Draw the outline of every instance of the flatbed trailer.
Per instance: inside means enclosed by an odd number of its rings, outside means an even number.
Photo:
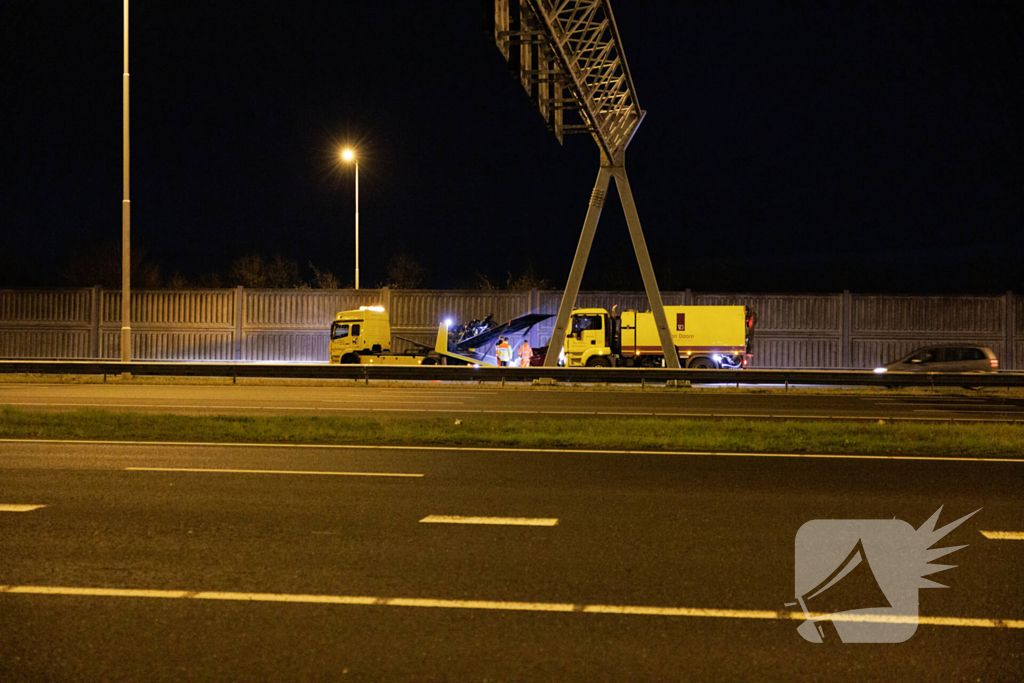
[[[499,337],[505,335],[514,339],[524,337],[535,324],[551,316],[539,314],[528,314],[497,325],[489,323],[479,334],[456,339],[448,321],[440,322],[434,347],[410,339],[398,338],[418,346],[416,351],[398,352],[391,350],[391,329],[387,312],[381,306],[363,306],[356,310],[342,311],[336,315],[330,329],[329,362],[335,364],[395,365],[463,365],[496,366],[493,349]]]

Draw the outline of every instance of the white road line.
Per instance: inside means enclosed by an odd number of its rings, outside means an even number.
[[[431,515],[420,520],[421,523],[469,524],[486,525],[544,526],[556,526],[558,518],[513,518],[491,517],[473,517],[457,516]]]
[[[11,406],[32,406],[55,407],[85,407],[118,408],[132,407],[143,408],[156,408],[160,407],[197,409],[202,408],[208,408],[211,406],[205,405],[182,405],[176,404],[170,405],[133,403],[129,404],[103,403],[87,403],[83,402],[61,403],[39,401],[35,402],[3,402],[2,405]],[[215,406],[221,408],[230,406]],[[249,405],[245,408],[252,408]]]
[[[12,504],[0,504],[0,512],[27,512],[46,507],[46,505],[34,505]]]
[[[242,443],[207,441],[120,441],[76,439],[16,438],[0,438],[0,443],[70,443],[82,445],[134,445],[191,446],[224,449],[343,449],[365,451],[423,451],[432,452],[443,451],[489,453],[559,453],[610,456],[710,456],[718,458],[803,458],[833,460],[919,460],[923,462],[1012,463],[1024,463],[1024,458],[964,458],[933,456],[870,456],[800,453],[724,453],[713,451],[619,451],[592,449],[504,449],[496,446],[476,445],[374,445],[363,443]]]
[[[637,411],[628,412],[602,411],[597,411],[594,415],[617,416],[641,416],[650,417],[654,416],[654,413]]]
[[[0,405],[15,406],[116,408],[138,408],[168,410],[196,410],[209,412],[218,410],[299,411],[364,412],[408,412],[441,413],[516,414],[590,416],[596,415],[705,418],[718,417],[748,417],[744,415],[720,415],[708,413],[693,413],[634,411],[629,412],[584,410],[566,411],[493,409],[451,408],[406,408],[388,407],[315,405],[309,406],[218,405],[214,404],[193,405],[185,404],[146,404],[140,403],[128,404],[75,402],[70,403],[32,402],[0,402]],[[766,415],[750,415],[749,417],[771,417]],[[429,401],[433,405],[445,402]],[[326,400],[327,404],[339,401]]]
[[[999,540],[1024,540],[1024,532],[996,531],[981,531],[980,533],[988,539]]]
[[[389,407],[387,408],[357,408],[352,410],[368,410],[372,412],[411,412],[415,413],[424,412],[457,412],[461,413],[468,412],[480,412],[482,411],[471,409],[434,409],[412,408],[401,408]]]
[[[808,617],[802,611],[774,610],[751,610],[533,602],[384,597],[203,591],[133,589],[73,587],[0,585],[0,593],[38,595],[210,600],[291,603],[493,610],[654,616],[778,620],[804,620]],[[848,621],[880,623],[917,623],[923,625],[1015,629],[1024,629],[1024,620],[989,618],[936,617],[901,615],[875,615],[810,613],[811,618],[831,617],[832,621]]]
[[[350,412],[384,410],[407,411],[420,411],[415,408],[377,408],[357,406],[337,406],[323,405],[301,406],[267,406],[263,405],[211,404],[194,405],[186,404],[152,404],[136,403],[128,404],[75,402],[71,403],[31,402],[0,402],[0,405],[25,407],[23,406],[98,408],[138,408],[171,410],[176,409],[201,410],[207,411],[220,410],[251,410],[268,411],[272,410],[291,411],[321,411]],[[455,412],[462,409],[423,409],[423,412]]]
[[[361,393],[371,393],[380,394],[390,397],[398,395],[431,397],[437,395],[439,388],[416,388],[361,386],[354,388]],[[306,389],[319,395],[325,391],[335,393],[352,391],[354,387],[311,387],[280,385],[264,387],[276,392],[282,390],[299,390],[294,393],[301,393]],[[7,383],[0,386],[0,390],[9,391],[19,390],[23,392],[30,391],[40,388],[56,388],[68,389],[71,385],[44,383],[18,384]],[[471,396],[494,396],[503,393],[497,390],[463,390],[458,392],[458,397]],[[228,393],[244,387],[238,386],[212,385],[208,386],[212,393]],[[78,385],[89,390],[104,389],[101,384],[92,384]],[[140,389],[148,388],[156,385],[135,385]],[[249,385],[245,388],[255,389],[257,385]],[[197,385],[189,388],[198,389],[204,388]],[[356,382],[363,382],[360,377]],[[113,389],[115,385],[109,385]]]
[[[996,411],[1002,414],[1018,414],[1021,412],[1015,408],[1009,408],[1002,406],[970,406],[968,407],[954,407],[932,408],[916,408],[911,412],[938,413],[967,413],[990,414]]]
[[[423,477],[425,474],[406,473],[345,472],[317,471],[273,470],[227,469],[197,468],[175,468],[153,467],[126,467],[125,470],[138,471],[179,472],[214,473],[272,474],[320,475],[335,476],[365,476],[388,477]]]
[[[749,457],[875,460],[891,460],[968,462],[1024,463],[1024,458],[992,458],[884,455],[830,454],[798,454],[770,453],[679,451],[616,450],[584,449],[507,448],[482,446],[416,446],[349,444],[274,444],[219,442],[185,442],[92,440],[23,439],[0,439],[0,443],[41,443],[91,445],[109,445],[232,448],[284,448],[317,449],[384,450],[423,451],[428,452],[446,451],[459,452],[532,453],[588,454],[611,455]]]
[[[973,400],[956,399],[951,401],[934,398],[916,400],[898,399],[889,399],[879,398],[872,401],[877,404],[912,406],[965,406],[972,407],[990,405],[985,399]],[[864,400],[872,400],[866,398]]]
[[[398,399],[390,397],[385,399],[389,404],[396,403],[420,403],[427,401],[435,405],[462,405],[467,402],[463,400],[435,400],[435,398],[425,395],[421,398],[412,398]],[[320,402],[331,403],[356,403],[381,402],[382,398],[367,397],[362,398],[324,399],[319,399]],[[297,400],[306,400],[304,399],[294,399]]]

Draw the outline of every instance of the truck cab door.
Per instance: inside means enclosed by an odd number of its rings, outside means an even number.
[[[592,350],[599,351],[607,346],[605,338],[605,326],[603,322],[604,316],[595,314],[574,314],[565,340],[565,350],[569,365],[578,365],[582,363],[587,352]]]

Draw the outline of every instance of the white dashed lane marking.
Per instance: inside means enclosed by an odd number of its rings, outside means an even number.
[[[981,531],[980,533],[988,539],[997,540],[1024,540],[1024,532],[998,531]]]
[[[349,472],[315,471],[273,470],[227,469],[193,468],[132,467],[128,467],[124,470],[135,471],[174,472],[207,473],[230,473],[253,474],[281,474],[304,475],[345,476],[397,477],[423,477],[425,474],[410,473]]]
[[[505,525],[528,526],[554,526],[558,523],[558,518],[513,518],[491,517],[448,516],[440,515],[431,515],[420,520],[421,523],[471,524],[484,525]]]
[[[590,604],[415,598],[230,592],[72,587],[0,585],[0,594],[17,594],[207,600],[348,605],[513,611],[680,617],[776,620],[802,620],[829,616],[834,621],[850,621],[880,623],[916,623],[921,625],[1010,629],[1024,629],[1024,620],[896,615],[867,615],[851,613],[836,614],[793,612],[785,610],[751,610]]]
[[[0,504],[0,512],[26,512],[31,511],[45,507],[45,505],[7,504]]]

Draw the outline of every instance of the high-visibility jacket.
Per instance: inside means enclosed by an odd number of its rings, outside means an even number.
[[[532,349],[528,341],[525,339],[519,349],[520,367],[528,367],[530,364],[530,360],[532,356]]]
[[[497,354],[498,360],[508,363],[511,359],[511,348],[507,341],[503,341],[498,344],[497,349]]]

